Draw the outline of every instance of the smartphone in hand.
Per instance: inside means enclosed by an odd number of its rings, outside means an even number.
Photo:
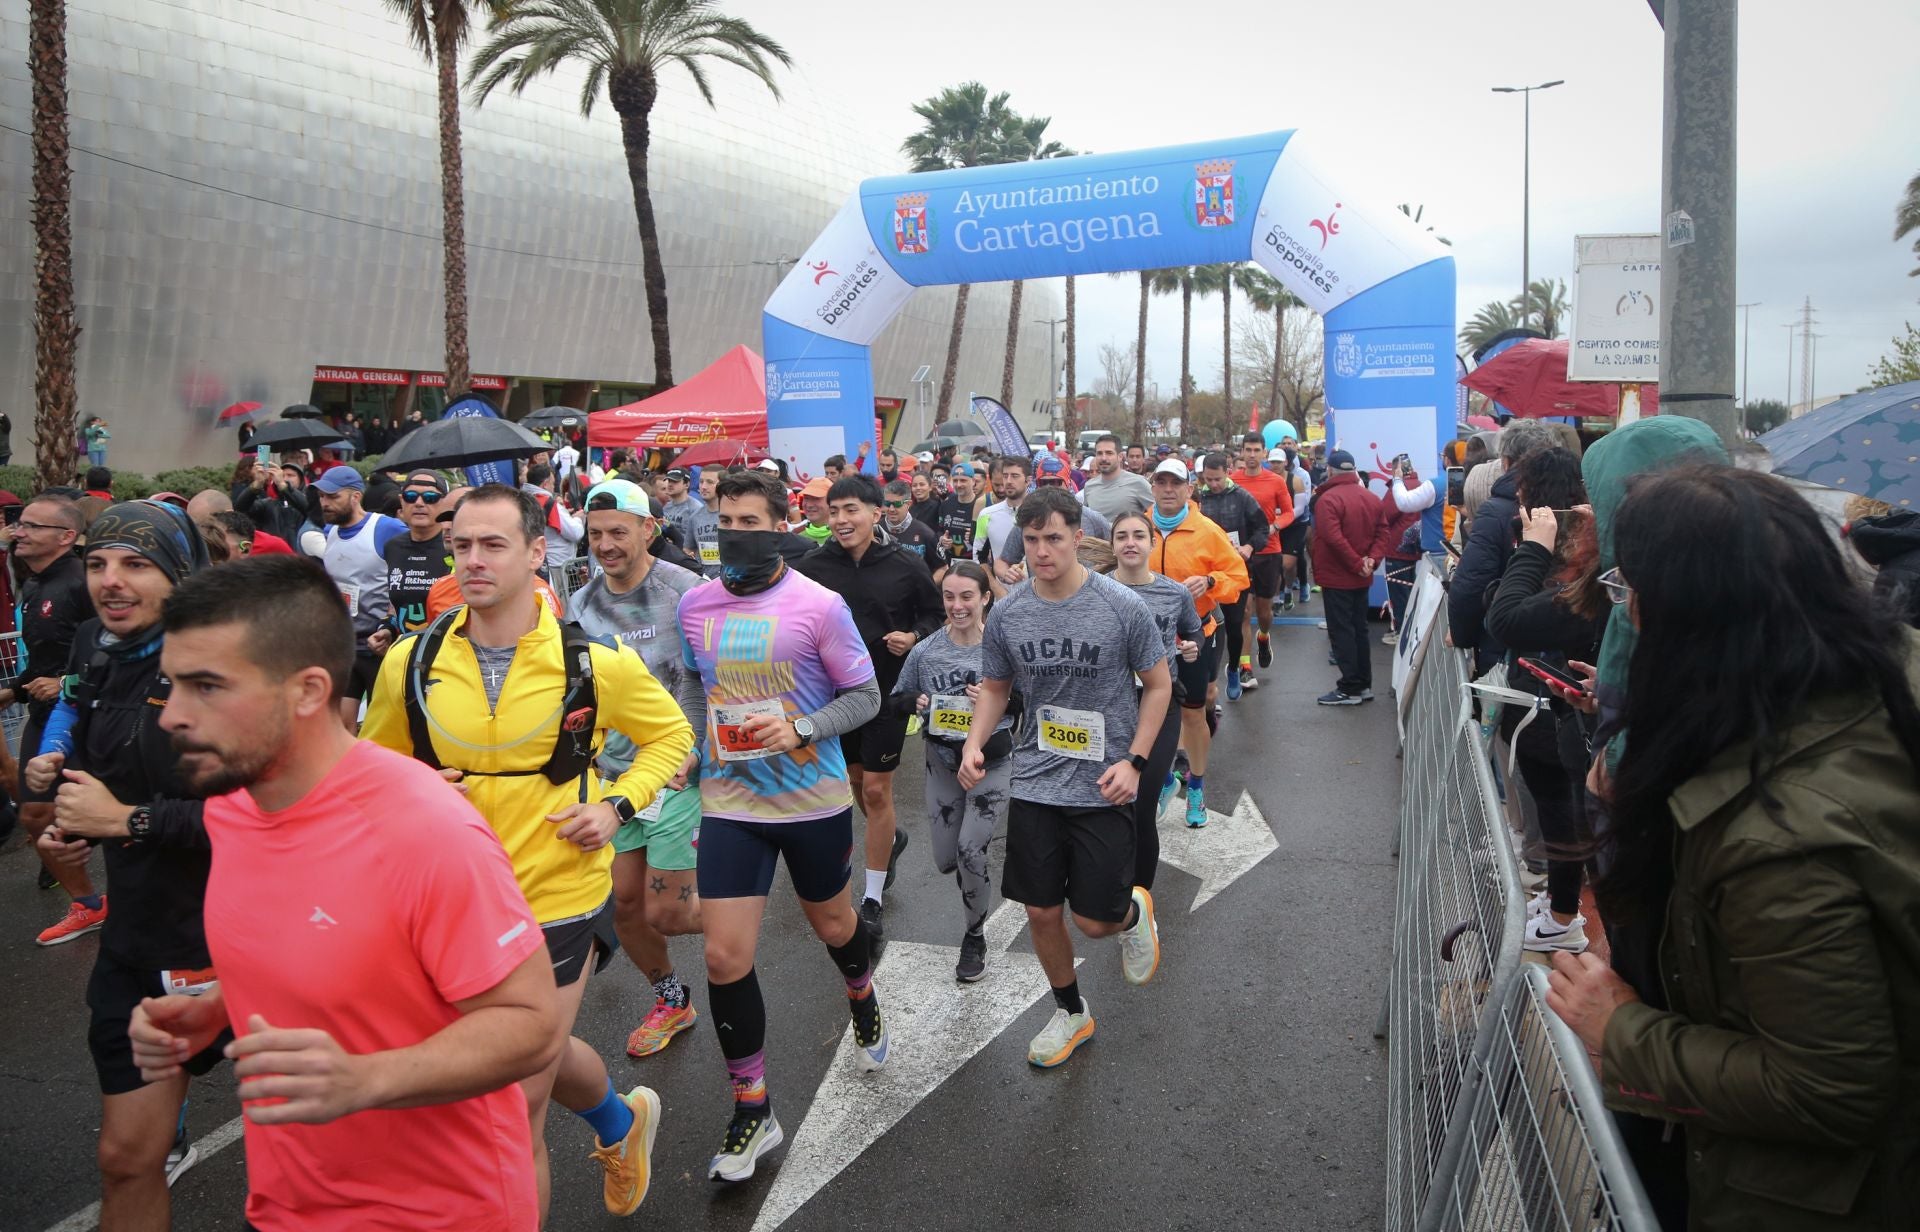
[[[1550,665],[1541,663],[1521,656],[1516,661],[1519,666],[1544,682],[1558,685],[1573,692],[1584,695],[1590,692],[1585,681],[1576,678]]]

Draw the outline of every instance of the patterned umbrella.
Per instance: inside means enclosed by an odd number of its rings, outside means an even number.
[[[1920,381],[1912,381],[1849,396],[1779,426],[1757,439],[1771,454],[1775,473],[1842,491],[1869,496],[1900,508],[1920,506]]]

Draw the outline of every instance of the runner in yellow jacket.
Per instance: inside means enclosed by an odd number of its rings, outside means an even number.
[[[1203,783],[1212,731],[1217,720],[1213,708],[1217,670],[1224,653],[1224,632],[1218,608],[1233,603],[1250,584],[1246,563],[1221,528],[1203,515],[1194,499],[1192,478],[1183,461],[1171,457],[1157,464],[1150,481],[1156,503],[1149,513],[1154,529],[1148,568],[1189,588],[1203,627],[1202,649],[1193,670],[1179,670],[1182,742],[1189,768],[1186,782],[1188,826],[1198,828],[1207,823]]]
[[[553,1064],[522,1084],[528,1099],[542,1225],[550,1202],[550,1174],[543,1130],[547,1103],[554,1098],[593,1125],[608,1211],[630,1215],[644,1197],[649,1179],[648,1153],[658,1124],[659,1099],[644,1086],[619,1096],[598,1054],[570,1033],[589,977],[617,948],[610,909],[614,832],[648,805],[685,760],[695,738],[677,703],[629,647],[565,633],[534,588],[535,572],[545,561],[544,514],[527,495],[502,485],[486,485],[467,495],[455,515],[448,538],[465,606],[453,609],[419,632],[396,642],[384,657],[361,735],[385,747],[421,758],[459,784],[499,837],[547,943],[559,989],[560,1035]],[[629,770],[604,787],[591,763],[611,731],[628,737],[637,748]],[[589,701],[578,655],[584,651],[592,669]]]

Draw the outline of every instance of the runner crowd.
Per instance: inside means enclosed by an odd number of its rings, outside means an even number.
[[[1225,715],[1272,668],[1275,619],[1324,627],[1336,677],[1321,706],[1372,701],[1371,595],[1382,569],[1393,643],[1435,522],[1463,552],[1447,599],[1449,640],[1526,690],[1494,716],[1535,824],[1527,946],[1555,956],[1554,1005],[1599,1054],[1627,1112],[1723,1148],[1712,1168],[1673,1154],[1671,1131],[1636,1141],[1636,1158],[1680,1210],[1765,1148],[1845,1167],[1868,1138],[1913,1154],[1916,1134],[1886,1127],[1913,1074],[1915,1017],[1887,999],[1916,975],[1912,761],[1920,736],[1900,639],[1776,481],[1734,470],[1680,420],[1648,420],[1589,453],[1538,422],[1448,446],[1446,474],[1421,478],[1404,457],[1370,474],[1347,451],[1249,436],[1203,452],[1100,438],[1090,455],[857,452],[803,475],[774,460],[654,472],[565,443],[520,465],[519,484],[466,487],[437,469],[368,476],[334,459],[238,466],[230,489],[114,503],[105,466],[9,509],[10,571],[21,643],[9,703],[25,707],[17,758],[0,768],[66,913],[37,937],[45,947],[100,933],[86,1004],[103,1108],[98,1148],[103,1228],[167,1227],[169,1185],[197,1159],[184,1119],[191,1078],[231,1061],[245,1111],[249,1227],[535,1229],[550,1209],[549,1142],[599,1162],[607,1211],[631,1215],[646,1197],[661,1102],[645,1084],[621,1092],[605,1059],[572,1032],[588,982],[623,949],[653,988],[626,1052],[644,1059],[710,1016],[732,1096],[708,1175],[738,1184],[781,1142],[756,951],[779,867],[839,978],[860,1070],[888,1064],[885,897],[914,831],[956,886],[957,982],[988,975],[989,841],[1005,835],[1001,897],[1021,904],[1056,1007],[1026,1053],[1033,1067],[1062,1066],[1097,1030],[1075,950],[1112,937],[1125,983],[1147,984],[1162,961],[1153,897],[1163,805],[1204,828],[1210,743]],[[1670,691],[1700,678],[1685,614],[1743,604],[1758,625],[1835,630],[1817,675],[1743,661],[1757,726],[1703,718]],[[1749,829],[1812,797],[1766,768],[1776,756],[1795,769],[1850,757],[1856,771],[1816,837],[1775,844],[1773,870],[1687,847],[1702,817]],[[1670,982],[1672,901],[1744,930],[1687,956],[1709,980],[1759,956],[1775,961],[1765,1003]],[[1662,518],[1761,544],[1688,576],[1666,559],[1704,551]],[[1614,964],[1588,955],[1582,884],[1598,868]],[[896,812],[894,777],[914,733],[926,762],[924,802]],[[1911,1183],[1868,1160],[1848,1201],[1890,1203]],[[1794,914],[1712,895],[1764,876],[1793,898]],[[1810,912],[1829,922],[1816,944],[1837,969],[1783,959]],[[1842,1020],[1865,1061],[1852,1066],[1797,1031]],[[1835,690],[1860,704],[1800,741],[1802,710]],[[705,990],[677,974],[672,937],[702,937]],[[1844,1112],[1809,1106],[1781,1087],[1811,1074]],[[1739,1187],[1759,1220],[1796,1196]],[[1588,815],[1613,803],[1617,823],[1598,840]]]

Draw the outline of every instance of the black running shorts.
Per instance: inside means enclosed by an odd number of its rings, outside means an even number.
[[[99,952],[87,985],[86,1000],[90,1013],[88,1044],[103,1095],[127,1094],[146,1085],[132,1056],[129,1034],[131,1014],[143,998],[167,995],[168,988],[161,972],[129,965],[103,949]],[[183,1069],[195,1077],[206,1073],[222,1060],[224,1047],[234,1038],[230,1030],[222,1032],[208,1047],[188,1060]]]
[[[906,733],[907,717],[888,714],[884,708],[877,716],[859,727],[838,737],[848,767],[857,765],[869,773],[890,773],[898,770]]]
[[[1257,553],[1247,560],[1251,593],[1256,597],[1270,600],[1279,594],[1283,570],[1283,552],[1261,554]]]
[[[596,974],[607,965],[619,946],[610,899],[586,915],[542,925],[542,931],[547,945],[556,985],[563,987],[580,980],[590,961]]]
[[[1002,887],[1003,897],[1034,907],[1055,907],[1066,901],[1076,915],[1092,920],[1116,924],[1126,919],[1134,877],[1134,820],[1130,809],[1112,806],[1074,808],[1037,803],[1013,798],[1008,807],[1006,859]]]

